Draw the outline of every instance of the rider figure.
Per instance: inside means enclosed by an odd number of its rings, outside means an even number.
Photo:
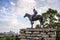
[[[33,10],[34,14],[32,15],[32,19],[34,19],[34,18],[37,14],[37,12],[34,8]]]

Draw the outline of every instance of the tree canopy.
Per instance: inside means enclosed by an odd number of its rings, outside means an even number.
[[[43,27],[48,28],[56,28],[57,29],[56,34],[56,40],[60,40],[60,13],[56,10],[49,8],[46,12],[42,13],[43,18],[44,22],[44,23]],[[39,25],[37,23],[36,28],[39,28]]]
[[[59,23],[60,25],[60,15],[57,10],[54,10],[50,8],[45,12],[43,13],[42,14],[44,21],[44,27],[50,27],[51,29],[51,27],[55,28],[60,26]]]

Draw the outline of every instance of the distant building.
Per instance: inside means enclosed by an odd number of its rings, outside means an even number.
[[[8,37],[14,37],[18,36],[18,34],[12,31],[8,32],[0,33],[0,38],[2,38],[4,40]]]
[[[4,39],[5,40],[6,38],[4,34],[2,33],[0,33],[0,39]]]
[[[5,33],[6,36],[10,36],[14,35],[14,36],[18,35],[18,34],[12,31]]]

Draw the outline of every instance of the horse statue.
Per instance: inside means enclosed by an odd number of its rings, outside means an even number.
[[[27,13],[23,16],[25,17],[23,18],[28,17],[31,23],[31,28],[33,28],[34,21],[40,20],[39,21],[42,26],[43,24],[43,17],[40,15],[36,15],[32,20],[32,15],[31,15]]]

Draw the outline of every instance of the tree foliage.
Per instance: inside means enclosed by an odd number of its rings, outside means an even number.
[[[54,9],[49,8],[46,12],[42,14],[42,15],[44,19],[44,27],[48,27],[51,28],[51,27],[55,28],[60,26],[59,23],[60,25],[60,15],[57,10],[52,10]]]
[[[37,24],[35,28],[38,29],[40,28],[39,24]]]
[[[52,10],[54,9],[49,8],[46,12],[42,14],[42,15],[44,19],[44,27],[52,28],[50,27],[55,28],[57,29],[56,34],[56,40],[60,40],[60,30],[59,32],[60,28],[60,12],[59,14],[57,10]]]
[[[46,12],[42,13],[43,18],[44,22],[44,25],[43,26],[47,28],[56,28],[57,29],[56,34],[57,36],[56,37],[57,39],[55,40],[60,40],[60,30],[59,32],[60,28],[60,13],[56,10],[49,8]],[[36,24],[36,28],[40,28],[37,26]]]

